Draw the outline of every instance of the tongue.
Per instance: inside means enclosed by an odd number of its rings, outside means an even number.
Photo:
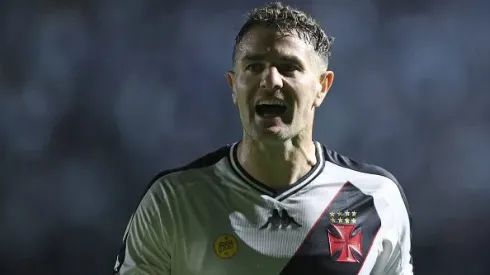
[[[276,117],[281,115],[286,111],[286,107],[278,105],[259,105],[256,107],[256,111],[259,116],[266,117]]]

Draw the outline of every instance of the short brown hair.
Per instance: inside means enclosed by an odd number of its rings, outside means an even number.
[[[280,2],[273,2],[264,7],[254,9],[249,13],[246,21],[241,28],[235,39],[235,43],[233,51],[233,63],[235,63],[236,55],[239,45],[249,30],[257,26],[262,26],[276,28],[281,32],[286,33],[295,33],[306,42],[310,43],[321,58],[327,63],[331,53],[331,48],[334,38],[327,35],[318,22],[309,15],[302,11],[283,4]]]

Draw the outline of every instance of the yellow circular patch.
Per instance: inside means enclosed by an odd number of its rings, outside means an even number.
[[[233,257],[237,252],[238,247],[238,243],[236,239],[233,235],[227,234],[219,236],[215,241],[214,244],[214,250],[216,254],[219,258],[226,259]]]

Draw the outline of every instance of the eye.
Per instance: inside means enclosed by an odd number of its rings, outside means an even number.
[[[260,63],[250,63],[252,64],[248,64],[245,68],[245,70],[255,73],[259,73],[264,69],[264,65]]]
[[[296,71],[301,71],[301,68],[298,66],[294,64],[282,64],[278,66],[278,70],[282,73],[292,73]]]

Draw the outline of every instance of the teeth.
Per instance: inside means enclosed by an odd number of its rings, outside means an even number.
[[[276,99],[272,99],[270,100],[261,100],[256,104],[259,105],[274,105],[285,106],[285,103],[281,100]]]

